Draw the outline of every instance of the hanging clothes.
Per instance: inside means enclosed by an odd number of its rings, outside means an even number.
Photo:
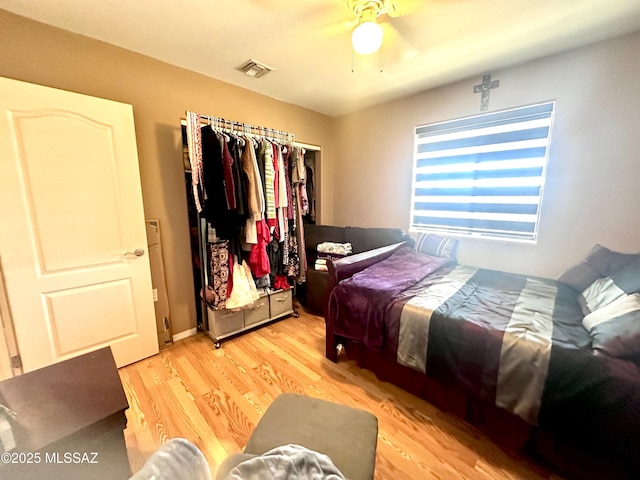
[[[284,147],[283,150],[283,164],[286,182],[287,209],[287,213],[286,218],[291,221],[294,217],[294,212],[292,192],[291,177],[291,164],[290,160],[291,152],[291,147]]]
[[[234,135],[230,135],[230,139],[228,143],[230,153],[233,160],[231,167],[233,180],[235,188],[234,190],[235,196],[236,212],[238,216],[238,220],[243,224],[247,215],[246,198],[247,198],[246,183],[242,174],[242,156],[245,144],[245,140]]]
[[[297,280],[302,283],[306,282],[306,277],[307,261],[306,257],[303,222],[304,206],[306,196],[306,192],[304,188],[304,181],[306,172],[304,166],[304,149],[294,149],[293,157],[292,170],[293,193],[295,208],[296,235],[297,245],[297,257],[299,260],[299,267]]]
[[[290,231],[294,233],[287,236],[288,244],[286,250],[287,253],[285,261],[285,272],[287,276],[299,279],[300,275],[300,261],[298,251],[298,242],[296,234],[295,236],[295,220],[289,220],[290,226]]]
[[[215,230],[218,238],[230,241],[229,248],[232,253],[238,256],[242,256],[242,240],[239,228],[244,222],[243,218],[239,216],[237,208],[230,208],[228,203],[235,205],[235,185],[233,181],[233,159],[226,143],[226,138],[213,130],[211,126],[201,127],[203,163],[203,173],[205,193],[205,205],[202,214]]]
[[[286,178],[284,171],[284,164],[282,156],[282,146],[272,141],[274,156],[273,161],[273,165],[275,173],[274,178],[274,192],[276,212],[276,223],[273,235],[278,241],[283,242],[288,230],[288,223],[286,223],[286,209],[287,203]]]
[[[270,264],[270,273],[272,280],[272,284],[274,283],[275,277],[285,275],[285,267],[283,261],[283,244],[276,239],[274,237],[267,247],[267,251]]]
[[[285,172],[283,152],[282,153],[283,147],[277,144],[277,157],[278,179],[279,177],[278,188],[279,192],[278,199],[278,207],[282,208],[286,208],[288,205],[287,186],[287,182],[288,178]]]
[[[316,204],[315,197],[316,199],[315,182],[315,159],[309,157],[305,154],[306,180],[306,190],[308,198],[309,205],[309,209],[308,216],[309,223],[315,223],[316,219]]]
[[[203,174],[202,141],[200,127],[200,119],[199,115],[193,112],[187,112],[187,143],[190,161],[192,184],[192,189],[194,201],[197,211],[201,212],[204,201],[203,192]]]
[[[226,197],[226,193],[224,180],[223,159],[223,148],[218,138],[213,130],[208,126],[203,126],[201,130],[203,165],[203,173],[204,185],[206,196],[203,213],[208,222],[215,228],[217,236],[224,239],[230,239],[231,233],[230,217]]]
[[[209,268],[208,277],[208,283],[205,295],[205,299],[208,305],[214,309],[221,309],[225,307],[228,294],[229,270],[229,241],[223,241],[221,242],[208,244],[208,262]]]
[[[290,288],[290,284],[289,284],[286,276],[284,275],[280,275],[276,276],[273,284],[273,288],[277,290]]]
[[[253,274],[257,278],[261,277],[270,273],[271,269],[270,261],[267,251],[267,246],[270,241],[270,233],[265,221],[262,219],[256,222],[257,238],[257,243],[253,245],[250,253],[248,263]]]
[[[306,188],[306,168],[304,162],[304,149],[296,149],[295,165],[294,165],[292,181],[298,188],[300,206],[301,210],[301,215],[306,215],[309,209],[308,198]]]
[[[248,244],[256,244],[258,241],[256,223],[264,217],[265,205],[264,193],[262,187],[262,182],[253,144],[249,139],[242,153],[242,168],[246,181],[247,209],[248,213],[245,225],[245,242]]]
[[[221,133],[217,133],[216,135],[222,149],[222,160],[224,180],[223,183],[225,191],[225,197],[228,210],[234,210],[237,208],[236,201],[235,185],[233,173],[233,158],[231,155],[228,144],[230,138]]]
[[[271,281],[270,276],[271,275],[267,274],[263,276],[255,279],[256,288],[260,289],[263,288],[270,288],[271,286]]]
[[[265,200],[265,212],[266,210],[266,173],[264,161],[266,143],[262,141],[255,141],[254,148],[262,184],[262,190]]]
[[[275,142],[271,141],[273,156],[272,163],[273,161],[274,179],[273,185],[274,191],[275,221],[274,225],[270,225],[272,232],[272,237],[276,239],[280,239],[282,234],[282,227],[280,219],[281,215],[280,214],[280,173],[278,166],[278,154],[279,146]]]
[[[207,288],[205,294],[218,309],[232,297],[231,308],[235,308],[249,297],[243,268],[251,278],[254,290],[256,278],[263,285],[282,286],[292,283],[287,276],[304,282],[304,240],[302,215],[309,210],[306,198],[306,170],[304,164],[304,150],[286,145],[279,141],[261,136],[254,138],[245,131],[234,131],[234,123],[213,119],[213,125],[200,126],[198,114],[188,115],[187,137],[194,161],[191,169],[197,173],[192,178],[194,196],[200,203],[200,215],[205,218],[215,232],[210,239],[226,241],[227,269],[226,293],[221,287],[223,281],[218,273],[216,284]],[[231,128],[222,128],[231,123]],[[215,278],[210,270],[210,277]]]
[[[272,141],[270,142],[273,154],[272,158],[272,162],[274,173],[273,185],[274,191],[274,205],[276,209],[280,206],[280,171],[278,165],[279,145]]]
[[[265,213],[267,225],[270,227],[276,227],[276,203],[274,185],[275,187],[275,170],[273,167],[273,145],[268,141],[263,139],[263,144],[264,148],[261,150],[262,158],[262,162],[264,166],[265,174],[265,191],[266,209]]]

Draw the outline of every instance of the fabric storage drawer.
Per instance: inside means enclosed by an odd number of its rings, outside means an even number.
[[[222,310],[209,310],[208,311],[209,329],[213,332],[215,336],[220,336],[242,330],[244,326],[244,315],[242,310],[234,311],[222,309]]]
[[[246,328],[251,325],[268,319],[270,315],[269,300],[268,296],[262,296],[256,302],[249,306],[245,307],[244,312],[244,324]]]
[[[292,312],[292,290],[291,289],[273,293],[269,296],[270,310],[270,315],[272,318],[288,313]]]

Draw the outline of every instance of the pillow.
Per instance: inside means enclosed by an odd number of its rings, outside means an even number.
[[[640,257],[627,265],[617,270],[609,275],[616,285],[618,285],[625,293],[629,294],[637,292],[640,292]]]
[[[621,268],[615,271],[610,275],[596,280],[582,292],[578,299],[585,315],[607,306],[621,297],[638,292],[640,292],[640,258]]]
[[[596,280],[579,295],[578,300],[582,308],[583,313],[587,315],[604,307],[619,299],[620,297],[625,296],[625,292],[609,277],[604,277]]]
[[[430,234],[420,233],[415,248],[416,251],[430,255],[446,258],[455,258],[455,256],[458,244],[458,240],[444,237],[434,234]]]
[[[324,258],[343,257],[352,254],[352,247],[351,243],[324,242],[317,245],[316,249],[318,254],[318,258]]]
[[[610,304],[599,309],[585,316],[582,321],[584,328],[591,332],[593,328],[603,323],[636,310],[640,311],[640,293],[636,293],[631,295],[623,295]]]
[[[327,259],[318,258],[315,262],[314,267],[315,270],[320,271],[328,271],[327,260]]]
[[[585,259],[577,265],[571,267],[557,278],[558,281],[568,286],[577,292],[582,292],[600,277],[608,276],[622,267],[640,258],[640,254],[628,254],[611,251],[607,248],[600,245],[596,244],[587,255]]]
[[[610,356],[634,361],[635,363],[640,364],[640,293],[636,293],[629,295],[624,295],[608,305],[584,317],[583,324],[592,338],[592,347],[596,354],[606,354]]]

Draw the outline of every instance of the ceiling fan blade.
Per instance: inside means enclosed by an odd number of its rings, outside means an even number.
[[[329,36],[333,36],[342,34],[346,32],[351,32],[355,28],[358,23],[357,19],[351,19],[345,20],[338,21],[321,26],[320,28],[323,34]]]
[[[397,17],[401,15],[402,13],[398,2],[394,0],[384,0],[383,4],[386,14],[391,17]]]
[[[401,36],[403,41],[408,44],[410,48],[419,49],[425,46],[425,43],[428,43],[430,37],[429,32],[424,30],[429,23],[421,24],[419,19],[414,16],[410,21],[407,15],[402,15],[404,16],[394,18],[386,17],[385,22],[391,26],[395,30],[397,34]]]
[[[392,22],[381,22],[384,34],[382,48],[382,54],[385,65],[391,65],[408,61],[417,56],[419,52],[395,26]]]
[[[383,3],[384,9],[386,13],[389,17],[396,18],[404,15],[408,15],[416,11],[420,6],[421,3],[424,7],[424,0],[384,0]]]

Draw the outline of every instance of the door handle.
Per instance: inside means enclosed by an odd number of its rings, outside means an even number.
[[[130,255],[135,255],[136,257],[140,257],[144,255],[145,251],[141,248],[137,248],[132,252],[125,252],[124,254],[125,256]]]

